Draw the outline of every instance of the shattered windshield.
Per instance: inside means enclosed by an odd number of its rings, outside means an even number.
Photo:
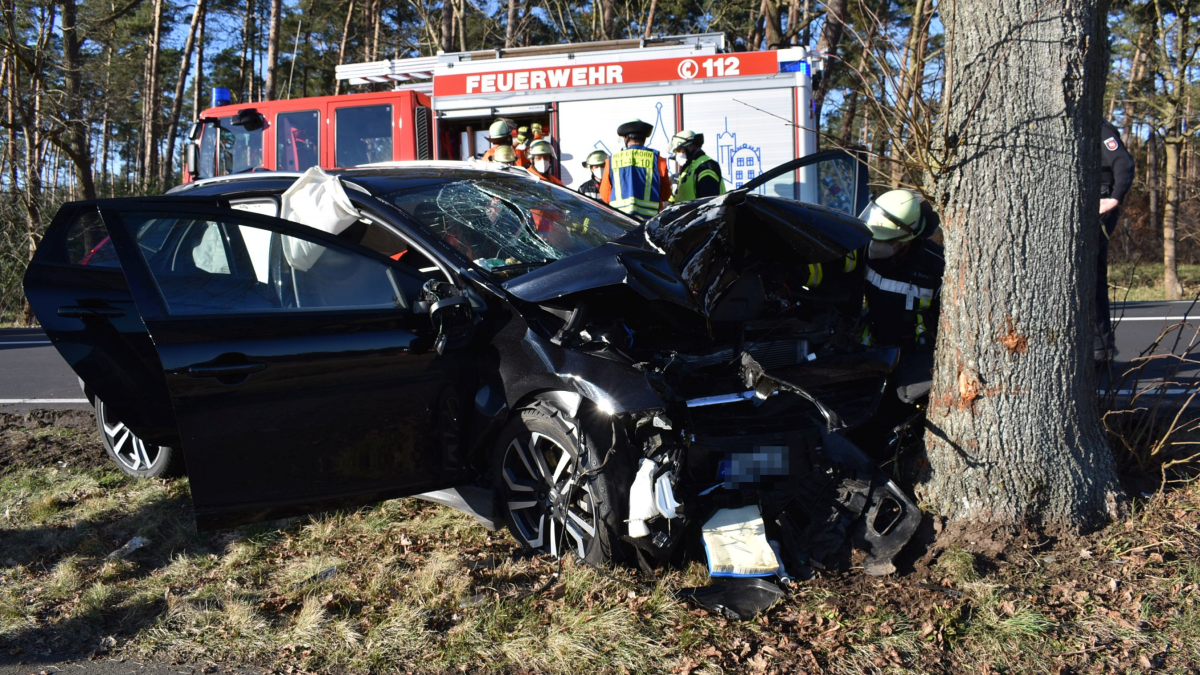
[[[636,222],[565,189],[521,179],[498,179],[464,179],[421,185],[384,194],[382,198],[417,220],[434,235],[486,270],[507,278],[606,243],[637,227]]]

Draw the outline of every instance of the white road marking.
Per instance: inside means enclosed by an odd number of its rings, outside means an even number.
[[[1144,317],[1126,317],[1114,316],[1113,319],[1119,322],[1142,321],[1200,321],[1200,314],[1193,316],[1184,316]]]
[[[1173,396],[1187,395],[1195,392],[1198,390],[1178,388],[1179,389],[1167,389],[1162,391],[1153,389],[1146,390],[1130,389],[1124,389],[1112,391],[1098,390],[1099,394],[1111,393],[1116,395],[1127,396],[1140,393],[1146,396],[1162,395]]]
[[[47,403],[76,404],[83,403],[91,403],[87,398],[82,399],[0,399],[0,405],[38,404]]]
[[[51,341],[47,340],[39,340],[37,341],[0,341],[0,345],[17,344],[51,344]]]

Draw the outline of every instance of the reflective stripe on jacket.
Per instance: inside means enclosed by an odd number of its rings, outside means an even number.
[[[671,190],[667,174],[666,161],[654,150],[635,145],[616,153],[607,161],[601,188],[601,197],[613,208],[624,213],[645,218],[653,217],[670,198]]]
[[[721,176],[719,164],[706,155],[702,155],[690,161],[681,171],[677,190],[675,195],[671,197],[671,202],[681,202],[703,197],[717,196],[725,193],[726,189]]]

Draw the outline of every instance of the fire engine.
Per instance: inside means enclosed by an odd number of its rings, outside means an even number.
[[[728,187],[739,187],[773,166],[818,151],[811,99],[812,74],[821,68],[822,59],[803,48],[750,52],[730,52],[721,33],[456,53],[337,66],[337,78],[351,85],[392,84],[393,90],[232,105],[228,89],[214,89],[213,102],[189,132],[183,181],[258,170],[303,171],[314,165],[336,168],[405,160],[469,160],[488,149],[487,128],[497,117],[522,126],[540,123],[558,151],[557,172],[565,184],[575,187],[589,179],[581,160],[597,148],[611,153],[621,147],[615,129],[623,122],[637,117],[655,126],[647,145],[666,154],[670,137],[685,128],[704,134],[706,153],[720,163]],[[818,186],[816,166],[762,186],[765,193],[800,199]]]

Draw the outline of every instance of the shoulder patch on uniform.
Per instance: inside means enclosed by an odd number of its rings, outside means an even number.
[[[1104,140],[1104,146],[1110,151],[1116,151],[1119,146],[1118,140],[1114,137]]]

